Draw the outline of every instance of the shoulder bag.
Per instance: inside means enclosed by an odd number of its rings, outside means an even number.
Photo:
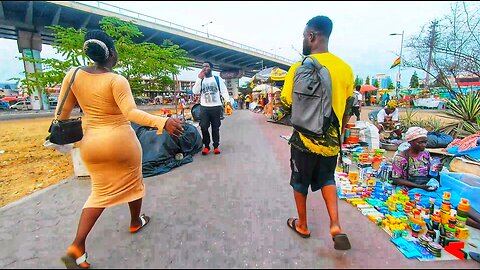
[[[48,131],[50,134],[47,139],[51,142],[55,144],[62,145],[68,144],[80,141],[83,137],[82,122],[81,117],[71,119],[61,120],[58,119],[59,115],[60,115],[67,97],[70,91],[75,77],[80,67],[78,67],[73,74],[65,94],[63,98],[58,111],[55,118],[52,122]]]

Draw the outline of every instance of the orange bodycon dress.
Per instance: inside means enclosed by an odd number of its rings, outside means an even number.
[[[142,161],[142,148],[130,124],[130,120],[143,126],[157,127],[160,135],[168,118],[152,115],[137,109],[131,91],[128,81],[122,76],[114,73],[92,74],[79,69],[75,78],[61,114],[60,119],[68,119],[74,106],[77,102],[84,112],[83,123],[84,135],[79,145],[81,156],[91,177],[91,193],[83,208],[103,208],[140,199],[144,196],[145,190],[143,182],[141,165]],[[75,69],[71,69],[63,80],[59,98],[61,102]]]

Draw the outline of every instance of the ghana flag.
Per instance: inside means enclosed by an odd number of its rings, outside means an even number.
[[[389,68],[391,69],[399,65],[401,61],[401,59],[399,56],[393,63],[391,67]]]

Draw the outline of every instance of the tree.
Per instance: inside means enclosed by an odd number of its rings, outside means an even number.
[[[238,90],[244,95],[252,90],[250,82],[244,82],[242,86],[239,86]]]
[[[35,65],[42,65],[42,72],[28,73],[24,72],[24,78],[11,78],[19,83],[26,89],[28,94],[31,94],[35,89],[39,89],[41,95],[41,91],[45,91],[45,87],[52,87],[61,84],[66,72],[73,66],[86,65],[87,57],[82,53],[83,39],[85,33],[85,29],[64,28],[60,26],[52,26],[47,27],[54,32],[55,41],[52,45],[56,52],[62,55],[65,59],[61,60],[53,58],[35,60],[33,56],[17,57],[20,59],[27,62],[31,62]]]
[[[419,79],[417,74],[415,70],[414,73],[411,77],[410,84],[409,83],[410,88],[419,88]]]
[[[363,84],[363,80],[358,77],[358,74],[355,79],[354,83],[355,87],[357,85],[362,85]]]
[[[371,77],[367,76],[365,84],[368,85],[370,85],[370,78]]]
[[[433,78],[433,86],[445,87],[453,97],[448,100],[446,107],[450,111],[449,115],[455,122],[441,130],[455,136],[465,136],[477,132],[480,128],[480,99],[475,95],[468,93],[464,93],[458,83],[457,78],[467,76],[480,77],[480,4],[476,2],[456,2],[451,5],[451,12],[442,19],[433,21],[430,28],[424,26],[416,37],[411,38],[406,47],[411,51],[411,55],[404,65],[424,71]],[[430,62],[429,55],[433,55]],[[432,64],[429,70],[429,63]]]
[[[419,34],[409,39],[406,46],[409,51],[409,56],[404,58],[405,66],[412,67],[423,71],[429,74],[437,84],[448,89],[452,95],[456,96],[457,93],[462,91],[456,91],[447,78],[450,76],[456,80],[460,76],[475,76],[480,77],[480,4],[473,2],[456,2],[451,5],[451,13],[440,20],[435,20],[430,27],[423,26]],[[430,51],[432,51],[431,69],[428,72],[428,62]],[[456,89],[461,90],[457,82]]]
[[[379,88],[380,87],[379,82],[379,80],[377,79],[373,79],[372,82],[374,87]]]
[[[390,90],[396,89],[395,88],[395,87],[393,83],[394,82],[390,82],[390,83],[387,88]]]
[[[114,17],[104,17],[99,23],[101,29],[114,39],[115,45],[119,55],[118,61],[114,71],[124,76],[129,82],[134,95],[139,95],[145,89],[163,89],[174,84],[172,75],[178,75],[181,70],[186,70],[192,63],[192,59],[187,57],[187,52],[168,40],[164,41],[161,46],[149,42],[135,43],[134,40],[144,35],[133,22],[126,22]],[[63,78],[71,67],[88,64],[88,59],[83,51],[83,45],[86,29],[65,28],[57,25],[48,27],[54,32],[55,41],[51,46],[66,59],[62,60],[56,59],[43,59],[35,61],[31,58],[21,58],[28,61],[41,63],[43,67],[43,72],[30,74],[23,79],[18,79],[26,87],[29,94],[33,91],[33,86],[37,86],[41,89],[61,84]]]

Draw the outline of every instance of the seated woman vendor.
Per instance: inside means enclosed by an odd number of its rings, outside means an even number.
[[[429,152],[425,150],[427,142],[427,130],[419,127],[410,127],[406,133],[406,140],[410,143],[410,148],[398,154],[393,158],[392,169],[392,177],[395,184],[408,189],[415,188],[420,188],[429,191],[435,190],[436,188],[431,189],[425,184],[432,178],[429,174],[431,165],[431,158]],[[441,164],[435,167],[436,171],[440,171],[443,165]]]
[[[427,140],[427,130],[419,127],[410,127],[406,133],[406,138],[410,145],[410,148],[398,154],[393,158],[392,171],[392,177],[395,184],[408,189],[417,188],[421,188],[428,191],[434,191],[436,189],[429,189],[426,183],[432,178],[429,174],[431,164],[431,160],[429,152],[425,151]],[[480,213],[471,207],[468,213],[467,225],[475,228],[480,229]],[[440,163],[436,169],[439,172],[443,167]]]

